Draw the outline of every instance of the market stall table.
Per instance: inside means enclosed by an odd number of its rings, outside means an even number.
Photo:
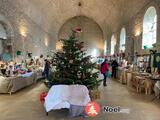
[[[17,76],[7,77],[0,76],[0,93],[7,93],[11,94],[18,91],[19,90],[26,87],[31,85],[37,82],[37,80],[43,78],[42,74],[42,70],[35,70],[37,71],[26,73],[27,74],[22,74]]]
[[[13,93],[21,89],[30,85],[34,83],[35,79],[35,73],[28,73],[29,75],[28,76],[22,75],[24,76],[12,77],[8,78],[10,79],[10,82],[8,88],[8,93],[12,94]]]

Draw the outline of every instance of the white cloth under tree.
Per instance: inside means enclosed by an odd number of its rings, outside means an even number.
[[[54,85],[49,91],[47,96],[46,96],[44,105],[46,110],[46,112],[50,112],[48,111],[59,109],[66,108],[71,109],[69,108],[73,105],[80,106],[84,106],[89,102],[91,101],[89,96],[89,92],[86,86],[82,85]]]

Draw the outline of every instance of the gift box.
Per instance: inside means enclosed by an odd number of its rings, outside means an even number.
[[[42,92],[40,95],[40,102],[44,103],[45,102],[45,98],[48,94],[48,92]]]

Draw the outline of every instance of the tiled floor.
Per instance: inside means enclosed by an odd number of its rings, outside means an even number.
[[[122,108],[129,109],[131,113],[112,113],[112,114],[101,112],[97,117],[93,118],[72,118],[72,119],[67,116],[68,110],[65,110],[53,111],[49,113],[49,116],[46,116],[45,113],[43,106],[40,102],[39,99],[39,94],[44,91],[46,90],[45,86],[41,83],[32,86],[28,88],[24,89],[17,93],[10,96],[11,95],[7,95],[1,94],[0,97],[0,120],[84,120],[82,119],[89,120],[91,119],[96,120],[160,120],[160,100],[155,100],[154,102],[150,102],[153,96],[146,96],[142,94],[138,94],[134,92],[135,91],[131,89],[126,86],[114,81],[108,81],[108,86],[104,88],[100,86],[101,94],[101,99],[97,101],[102,107],[105,106],[119,106]]]

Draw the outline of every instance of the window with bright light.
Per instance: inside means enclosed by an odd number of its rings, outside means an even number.
[[[125,28],[123,28],[121,29],[120,38],[120,51],[123,51],[124,53],[125,49],[126,37],[126,32]]]
[[[97,57],[97,50],[95,49],[93,49],[92,53],[92,57]]]
[[[6,30],[5,30],[3,25],[1,23],[0,25],[0,56],[3,52],[3,41],[7,39],[7,37]]]
[[[108,54],[107,53],[107,40],[105,40],[104,45],[104,55]]]
[[[3,40],[7,39],[7,37],[6,30],[5,30],[3,25],[1,23],[0,25],[0,39],[4,39]]]
[[[3,47],[2,40],[0,40],[0,56],[3,52]]]
[[[157,16],[156,9],[153,7],[149,7],[145,14],[143,22],[143,29],[142,44],[142,49],[152,48],[153,46],[154,43],[155,45],[157,38]]]
[[[115,52],[116,40],[114,35],[112,35],[111,40],[111,54],[112,56]]]

